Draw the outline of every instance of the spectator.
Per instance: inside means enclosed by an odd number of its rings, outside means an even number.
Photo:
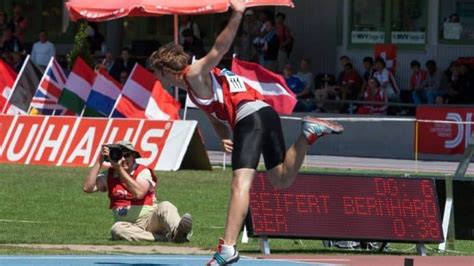
[[[308,110],[308,106],[306,104],[303,99],[308,97],[309,93],[309,92],[306,88],[304,83],[298,77],[294,75],[293,67],[289,64],[286,64],[284,68],[283,73],[287,85],[295,95],[298,101],[294,109],[294,112],[305,112]]]
[[[300,69],[296,76],[305,84],[305,91],[306,91],[310,92],[305,96],[308,97],[313,97],[314,95],[315,90],[314,81],[314,76],[310,68],[311,67],[309,59],[302,59],[300,63]]]
[[[319,74],[316,79],[317,80],[319,85],[315,92],[315,96],[316,112],[320,113],[324,113],[327,112],[326,108],[325,103],[328,98],[335,98],[337,94],[336,90],[337,86],[336,85],[336,79],[334,75],[324,74]]]
[[[450,64],[448,75],[449,73],[448,92],[446,98],[446,102],[450,104],[460,104],[462,100],[462,82],[460,78],[460,64],[456,61],[455,61]]]
[[[410,79],[410,90],[412,91],[412,95],[413,103],[418,106],[419,105],[423,103],[427,103],[427,97],[426,92],[422,85],[425,81],[427,78],[428,72],[424,70],[421,69],[421,65],[417,60],[413,60],[410,65],[412,73]]]
[[[340,84],[342,83],[343,76],[345,75],[345,70],[344,72],[345,67],[348,63],[352,63],[350,58],[348,56],[344,55],[339,58],[339,60],[340,66],[342,70],[343,71],[339,72],[337,79],[337,83]]]
[[[280,12],[276,15],[275,20],[276,23],[275,30],[279,40],[279,44],[280,48],[279,47],[278,64],[278,71],[282,71],[284,66],[286,65],[290,57],[291,52],[293,48],[294,39],[289,28],[285,23],[286,15]]]
[[[422,82],[420,86],[420,90],[422,90],[422,94],[425,99],[426,103],[431,104],[435,104],[437,97],[447,94],[447,89],[443,88],[442,84],[443,74],[437,68],[436,62],[434,60],[430,60],[426,62],[427,74],[426,79]]]
[[[136,62],[135,60],[131,59],[131,52],[129,48],[126,47],[122,49],[120,58],[113,64],[111,72],[113,73],[112,76],[118,81],[120,81],[120,73],[124,71],[131,73]]]
[[[473,104],[474,102],[474,75],[473,70],[471,66],[467,64],[461,64],[460,68],[460,72],[461,78],[463,84],[463,88],[462,92],[463,96],[463,104]]]
[[[450,68],[451,76],[450,81],[448,84],[448,94],[446,98],[447,103],[452,104],[473,104],[473,80],[471,71],[467,65],[463,65],[456,61],[451,64]]]
[[[258,38],[254,43],[256,45],[257,49],[261,53],[260,58],[260,64],[271,71],[276,72],[278,67],[279,41],[278,37],[275,31],[275,26],[274,21],[268,20],[264,25],[262,30],[263,36],[262,38]]]
[[[87,36],[87,39],[89,43],[90,49],[91,54],[94,55],[98,52],[102,52],[102,46],[104,41],[104,37],[103,36],[100,32],[98,26],[98,24],[94,22],[86,22],[87,24],[86,32]]]
[[[127,81],[129,76],[129,72],[128,72],[125,70],[123,70],[120,74],[120,76],[119,80],[122,85],[125,85],[126,81]]]
[[[12,53],[12,60],[11,65],[12,69],[13,69],[18,73],[19,73],[22,67],[24,59],[24,57],[21,53],[17,52],[16,53]]]
[[[107,70],[107,71],[110,75],[118,80],[120,78],[115,78],[120,76],[118,75],[120,74],[114,73],[111,71],[114,69],[114,65],[118,62],[117,61],[112,53],[113,52],[106,52],[105,56],[101,63],[100,63],[103,68]]]
[[[256,62],[258,60],[256,52],[252,44],[252,42],[255,38],[259,36],[260,32],[261,25],[258,20],[256,14],[253,10],[247,10],[244,15],[242,23],[241,29],[238,36],[236,48],[236,52],[241,59],[243,60]]]
[[[22,5],[15,5],[14,9],[13,10],[13,14],[10,24],[12,28],[13,33],[19,32],[23,32],[27,29],[21,27],[26,27],[28,23],[27,22],[25,18],[22,14],[23,10],[21,6]]]
[[[45,30],[41,30],[39,34],[39,41],[35,42],[33,46],[31,54],[31,58],[33,62],[39,66],[46,68],[51,58],[55,56],[56,54],[55,48],[54,44],[49,41],[48,38],[47,33]]]
[[[182,34],[184,39],[183,48],[190,56],[190,58],[196,57],[195,58],[195,59],[199,59],[206,55],[206,51],[204,50],[204,46],[202,41],[194,35],[192,30],[188,28],[184,30]]]
[[[363,62],[364,71],[363,78],[365,82],[368,82],[369,79],[372,78],[372,77],[376,70],[375,71],[374,65],[374,61],[372,57],[364,57]]]
[[[4,29],[2,38],[0,41],[0,50],[1,52],[5,52],[5,51],[13,53],[18,52],[23,52],[24,50],[23,46],[19,40],[13,35],[13,32],[11,28],[7,28],[5,29]]]
[[[368,85],[365,89],[363,93],[363,101],[370,102],[374,102],[371,104],[365,104],[359,107],[356,114],[370,114],[385,115],[387,111],[388,105],[388,99],[384,91],[381,87],[380,82],[375,78],[370,78],[368,81]]]
[[[7,28],[12,27],[10,23],[9,24],[7,15],[4,11],[0,11],[0,32],[2,32]]]
[[[202,40],[201,31],[199,25],[192,20],[190,16],[186,15],[184,16],[180,16],[179,38],[179,42],[182,46],[184,43],[184,37],[183,32],[187,29],[191,29],[193,33],[194,36],[199,39]]]
[[[364,57],[363,61],[364,73],[362,77],[363,78],[362,85],[362,93],[364,92],[368,85],[368,80],[372,77],[376,70],[375,71],[374,65],[374,61],[372,57]]]
[[[339,85],[339,95],[341,99],[346,100],[356,100],[360,92],[361,80],[361,79],[358,73],[353,68],[353,67],[352,63],[347,63],[344,67],[344,73],[342,77],[341,83]]]
[[[400,91],[397,85],[393,75],[386,67],[386,65],[385,61],[381,58],[377,58],[375,61],[375,66],[376,72],[374,73],[374,77],[378,80],[388,99],[393,102],[398,102],[400,98]]]
[[[112,148],[110,145],[103,145],[101,153],[85,178],[83,184],[83,191],[87,193],[102,192],[108,192],[109,199],[115,222],[111,229],[112,240],[141,241],[170,241],[178,243],[188,241],[188,235],[192,229],[192,216],[186,213],[180,218],[177,208],[168,201],[158,203],[155,196],[155,192],[157,184],[157,178],[152,169],[146,167],[137,163],[135,159],[140,158],[140,153],[136,151],[133,145],[127,141],[121,141]],[[101,169],[105,160],[109,160],[112,167],[100,174]]]
[[[20,17],[15,28],[14,32],[15,38],[16,36],[23,46],[24,45],[25,37],[25,33],[28,27],[28,22],[26,18],[22,17]]]

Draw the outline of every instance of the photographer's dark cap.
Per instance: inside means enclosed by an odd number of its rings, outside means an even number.
[[[132,143],[128,141],[121,141],[118,143],[116,143],[127,150],[134,152],[136,156],[134,157],[137,158],[141,158],[141,156],[139,152],[135,150],[135,149]]]

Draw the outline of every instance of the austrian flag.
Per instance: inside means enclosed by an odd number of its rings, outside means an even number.
[[[263,96],[265,101],[275,109],[278,113],[287,115],[292,113],[297,101],[295,95],[288,87],[283,77],[266,69],[258,64],[239,60],[234,58],[232,64],[232,72],[239,76],[247,85],[256,90]]]
[[[179,112],[180,106],[163,88],[160,82],[155,79],[154,75],[138,64],[136,64],[123,88],[122,93],[118,98],[115,110],[112,114],[112,117],[137,118],[145,118],[157,120],[174,120],[179,119]]]

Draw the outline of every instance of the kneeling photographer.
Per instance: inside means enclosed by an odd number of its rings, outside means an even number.
[[[108,192],[109,199],[115,222],[111,229],[112,240],[145,241],[170,241],[178,243],[187,242],[192,228],[192,218],[190,214],[185,214],[180,218],[177,208],[168,201],[158,203],[155,196],[157,180],[153,170],[137,163],[136,159],[141,157],[130,142],[122,141],[116,144],[102,145],[101,153],[85,178],[82,189],[87,193],[102,192]],[[105,161],[109,160],[111,167],[103,172],[100,172]]]

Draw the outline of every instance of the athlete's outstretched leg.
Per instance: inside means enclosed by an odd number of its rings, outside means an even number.
[[[305,116],[302,121],[302,130],[301,134],[293,145],[286,151],[283,162],[268,170],[269,179],[274,186],[278,188],[284,188],[288,187],[293,183],[302,164],[309,147],[316,142],[317,139],[325,135],[332,134],[341,134],[344,128],[338,123]],[[265,155],[265,148],[264,150],[264,157]]]

